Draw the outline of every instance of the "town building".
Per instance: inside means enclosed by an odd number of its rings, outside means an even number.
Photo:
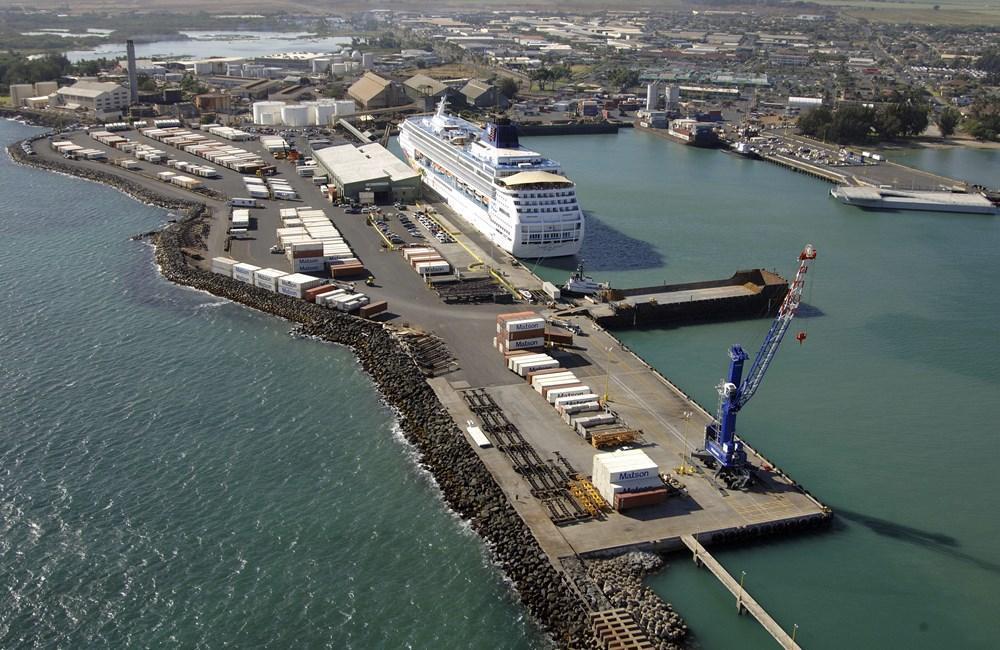
[[[129,93],[128,89],[116,83],[110,82],[88,81],[78,81],[75,85],[59,88],[56,92],[63,107],[70,110],[82,110],[93,114],[99,118],[118,114],[129,105]]]

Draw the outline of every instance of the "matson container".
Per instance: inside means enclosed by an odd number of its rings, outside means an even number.
[[[538,392],[546,399],[551,391],[556,391],[567,388],[577,388],[585,385],[577,379],[578,380],[568,381],[564,383],[544,385],[538,388]]]
[[[556,406],[556,411],[562,415],[575,415],[583,413],[590,413],[600,411],[601,407],[598,401],[589,401],[584,403],[565,405]]]
[[[507,368],[516,372],[520,364],[530,361],[547,360],[552,360],[552,357],[539,353],[526,353],[520,354],[512,354],[507,359]]]
[[[511,334],[518,332],[531,331],[539,330],[544,332],[545,322],[544,318],[538,317],[529,318],[514,320],[507,320],[502,323],[502,329],[497,332],[504,332]]]
[[[556,408],[575,405],[576,404],[583,404],[589,402],[597,402],[599,399],[599,395],[592,393],[582,393],[584,394],[566,395],[557,397],[553,403]]]
[[[299,273],[294,274],[282,276],[278,280],[278,292],[282,294],[291,296],[297,298],[303,298],[306,290],[324,283],[323,279]]]
[[[246,263],[237,263],[233,268],[233,279],[250,284],[254,284],[254,274],[262,268],[260,267]]]
[[[544,337],[540,337],[511,341],[504,341],[503,345],[506,350],[528,349],[537,348],[544,348]]]
[[[562,383],[569,381],[574,382],[578,381],[575,375],[570,371],[559,368],[528,373],[529,384],[539,392],[541,387]],[[541,374],[549,371],[552,374]]]
[[[254,285],[260,288],[277,293],[278,289],[278,279],[288,274],[283,271],[268,268],[259,270],[254,272]]]
[[[523,377],[529,372],[535,370],[558,367],[559,366],[559,362],[555,360],[550,360],[548,361],[542,360],[531,362],[532,361],[516,364],[517,369],[516,373]]]
[[[547,401],[551,404],[554,404],[557,398],[573,395],[586,394],[590,393],[590,388],[585,385],[578,386],[553,387],[548,388],[544,396]]]
[[[652,477],[658,478],[658,465],[651,460],[645,452],[639,449],[634,449],[595,454],[593,462],[593,478],[608,483],[619,483],[640,480],[646,480]]]
[[[212,259],[211,268],[212,272],[223,275],[227,277],[233,277],[233,267],[238,264],[238,261],[225,257],[216,257]]]
[[[513,341],[538,338],[544,338],[543,331],[542,329],[532,329],[530,330],[524,330],[508,332],[504,331],[497,335],[498,340],[506,342],[507,341]]]
[[[449,264],[445,262],[418,262],[415,267],[416,272],[421,275],[433,275],[450,273],[451,268]],[[544,343],[544,338],[541,342]]]

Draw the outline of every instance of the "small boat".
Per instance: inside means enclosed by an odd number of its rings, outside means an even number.
[[[564,284],[563,289],[569,292],[585,295],[591,295],[603,290],[607,290],[610,286],[608,282],[597,282],[591,277],[585,274],[583,261],[581,261],[576,270]]]

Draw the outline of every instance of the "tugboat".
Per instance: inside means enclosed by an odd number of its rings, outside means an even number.
[[[591,295],[603,290],[607,290],[610,286],[608,282],[597,282],[592,277],[585,275],[584,266],[582,259],[576,270],[564,284],[562,289],[568,292],[584,295]]]

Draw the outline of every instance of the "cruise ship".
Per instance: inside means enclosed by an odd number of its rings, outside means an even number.
[[[580,251],[585,231],[584,215],[577,201],[575,184],[564,176],[559,163],[519,145],[515,126],[506,118],[495,119],[484,128],[446,112],[446,102],[442,99],[435,114],[408,118],[401,124],[399,143],[410,165],[420,172],[424,184],[436,192],[457,212],[499,247],[517,257],[527,259],[576,255]]]

